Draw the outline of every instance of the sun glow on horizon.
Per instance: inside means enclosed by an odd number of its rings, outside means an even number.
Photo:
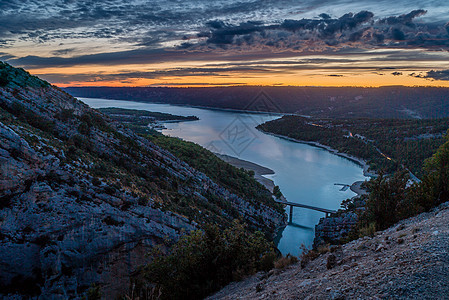
[[[449,82],[442,80],[431,80],[423,78],[418,78],[407,75],[400,76],[389,74],[380,75],[367,72],[367,73],[355,75],[324,75],[314,74],[273,75],[269,73],[265,74],[259,74],[253,77],[249,77],[245,74],[234,74],[225,78],[218,76],[203,76],[199,77],[191,76],[187,78],[171,77],[155,79],[139,78],[129,78],[117,80],[72,81],[63,83],[55,82],[51,82],[55,85],[61,87],[167,87],[212,87],[235,86],[312,86],[335,87],[371,87],[394,86],[417,86],[440,87],[449,87]],[[40,73],[39,76],[46,78],[45,74]]]
[[[449,69],[449,53],[440,54],[436,59],[425,51],[406,51],[412,55],[430,55],[428,59],[415,62],[410,66],[402,59],[395,61],[390,61],[377,51],[366,52],[362,57],[355,55],[350,57],[335,55],[330,56],[316,55],[299,56],[277,59],[228,61],[224,60],[165,62],[144,64],[105,65],[85,65],[64,67],[30,68],[30,73],[39,76],[60,87],[73,87],[77,86],[138,87],[150,86],[171,87],[249,86],[330,86],[341,87],[346,86],[375,87],[396,85],[401,86],[418,86],[449,87],[449,81],[433,79],[425,76],[430,70],[441,71]],[[431,66],[437,63],[439,68],[434,70]],[[443,58],[448,58],[446,62]]]

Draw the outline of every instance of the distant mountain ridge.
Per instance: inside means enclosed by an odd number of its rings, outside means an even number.
[[[213,108],[277,112],[278,113],[293,113],[318,117],[347,118],[434,118],[449,117],[449,88],[392,86],[390,87],[371,88],[349,87],[220,87],[198,88],[138,87],[71,87],[63,89],[76,97],[86,97],[149,102],[156,102],[179,105],[188,105]]]
[[[155,245],[167,246],[170,241],[177,240],[182,232],[201,228],[204,224],[213,223],[225,228],[236,218],[248,224],[251,230],[261,230],[269,237],[285,222],[283,208],[271,200],[271,194],[240,170],[235,171],[254,188],[256,194],[234,193],[221,186],[171,153],[109,118],[56,87],[25,72],[0,62],[0,295],[37,296],[48,298],[80,298],[95,284],[100,284],[103,298],[113,298],[124,293],[130,285],[130,276],[138,266],[147,262],[146,254]]]

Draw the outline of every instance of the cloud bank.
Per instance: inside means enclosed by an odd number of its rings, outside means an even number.
[[[446,66],[436,67],[437,62],[446,60],[449,47],[449,2],[441,0],[380,0],[376,1],[316,0],[301,2],[294,0],[175,0],[171,1],[155,0],[150,1],[92,0],[12,0],[0,2],[0,60],[5,60],[14,65],[33,69],[46,68],[65,68],[87,66],[133,66],[167,64],[163,69],[99,71],[70,76],[86,81],[137,78],[141,77],[151,79],[173,77],[230,76],[237,73],[246,73],[256,76],[264,72],[275,74],[291,74],[300,70],[325,70],[327,77],[345,77],[351,66],[354,73],[363,70],[378,74],[381,69],[397,70],[385,74],[397,78],[408,77],[401,73],[413,71],[422,78],[433,80],[446,80]],[[69,81],[68,76],[53,70],[45,75],[57,82]],[[218,61],[227,62],[211,65]]]

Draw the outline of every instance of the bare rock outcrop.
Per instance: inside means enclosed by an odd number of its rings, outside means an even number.
[[[315,227],[315,236],[313,246],[317,249],[320,245],[324,245],[328,243],[333,244],[338,244],[342,238],[347,237],[350,232],[354,228],[358,221],[358,215],[353,212],[342,212],[325,218],[321,218],[319,222]]]

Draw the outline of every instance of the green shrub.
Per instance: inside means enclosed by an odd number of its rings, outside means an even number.
[[[278,197],[278,199],[282,197],[283,195],[279,187],[280,186],[275,186],[273,189],[273,194],[277,199]]]
[[[74,110],[72,109],[64,109],[56,115],[56,119],[57,118],[60,120],[65,122],[69,120],[74,118],[74,113],[73,115]]]
[[[48,119],[39,115],[18,102],[13,102],[10,107],[4,107],[7,111],[19,118],[19,120],[23,121],[36,128],[49,133],[54,133],[55,124],[54,121]]]
[[[274,262],[274,267],[277,269],[284,269],[289,266],[298,262],[298,258],[289,254],[286,255],[288,256],[283,256],[278,259]]]
[[[92,284],[90,288],[88,289],[86,293],[82,298],[84,300],[97,300],[102,299],[102,295],[101,291],[100,286],[96,284]]]
[[[232,192],[253,202],[256,206],[263,203],[276,209],[280,212],[285,213],[283,207],[272,200],[270,192],[264,188],[261,184],[254,179],[252,175],[243,169],[239,169],[225,162],[208,150],[194,143],[164,136],[146,136],[152,141],[161,147],[166,149],[182,160],[187,162],[192,167],[204,173],[216,183]]]
[[[367,223],[375,222],[377,231],[385,229],[399,221],[399,217],[401,208],[401,203],[407,199],[407,193],[406,188],[409,177],[406,170],[395,173],[392,177],[387,177],[381,174],[375,179],[370,181],[369,184],[370,195],[366,203],[366,211],[364,217]]]
[[[206,226],[204,231],[195,231],[182,237],[170,250],[167,256],[159,249],[152,253],[153,261],[145,269],[145,278],[149,281],[156,284],[161,293],[161,299],[200,299],[219,289],[233,280],[239,280],[246,276],[264,268],[269,268],[273,266],[273,261],[275,257],[273,245],[265,240],[262,233],[258,232],[250,234],[241,223],[235,221],[230,229],[220,230],[218,226],[212,225]]]
[[[437,151],[433,156],[425,161],[423,179],[420,183],[412,185],[408,188],[408,172],[404,170],[396,173],[392,177],[387,177],[382,174],[378,177],[368,182],[367,186],[370,192],[366,204],[366,209],[360,219],[356,229],[350,233],[350,239],[354,239],[366,235],[373,235],[376,230],[383,230],[401,220],[415,215],[421,212],[426,211],[444,202],[449,201],[449,141],[446,136],[446,141]]]
[[[418,200],[420,205],[424,207],[425,211],[431,208],[449,200],[449,141],[446,135],[446,141],[437,151],[432,157],[426,160],[424,168],[425,172],[425,175],[420,186],[419,196]]]

